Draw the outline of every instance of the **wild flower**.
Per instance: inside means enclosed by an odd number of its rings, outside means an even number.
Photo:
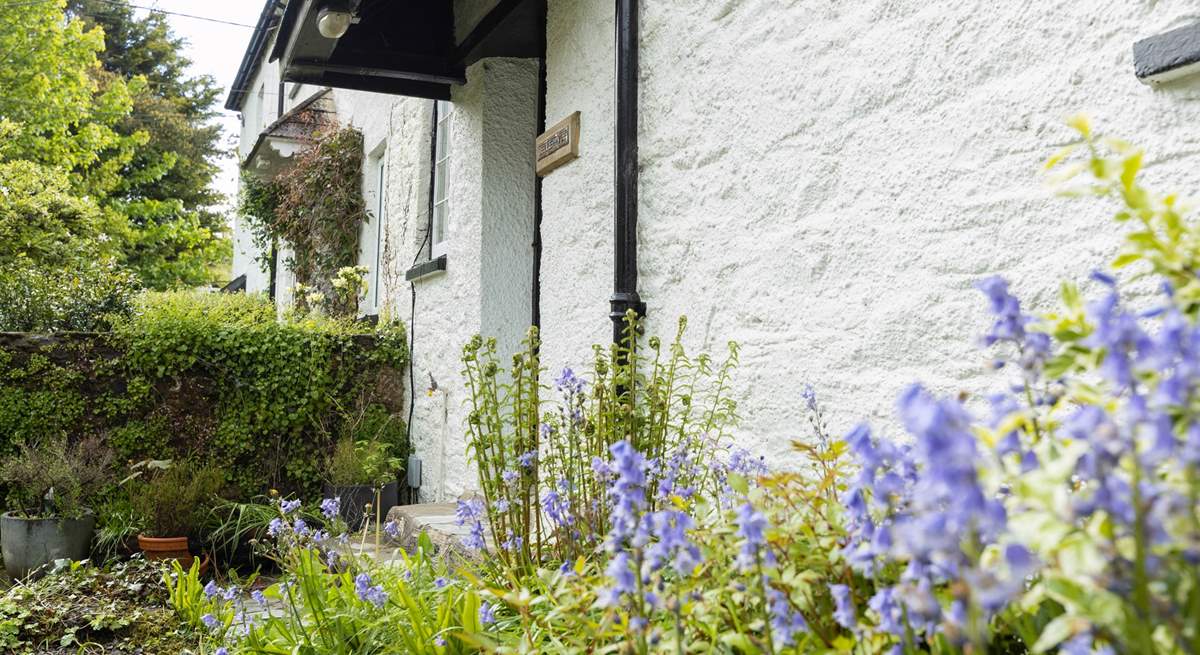
[[[261,605],[265,605],[267,603],[267,599],[261,590],[255,590],[251,592],[252,599],[257,603]]]
[[[555,381],[555,387],[561,392],[568,395],[573,395],[582,393],[586,387],[586,382],[578,377],[570,367],[563,369],[558,377]]]
[[[339,516],[340,512],[340,497],[325,498],[320,505],[321,510],[326,519],[333,520]]]
[[[222,593],[222,589],[218,586],[214,580],[211,580],[204,586],[203,591],[205,597],[210,599]]]
[[[483,601],[480,606],[479,611],[479,620],[480,624],[485,626],[493,624],[496,620],[494,608],[488,601]]]
[[[740,570],[745,571],[755,570],[762,562],[761,554],[765,544],[765,530],[767,526],[767,521],[764,515],[756,509],[752,503],[747,502],[738,507],[735,521],[737,528],[736,534],[741,540],[741,547],[736,562]]]
[[[285,526],[284,522],[280,517],[275,517],[268,523],[267,534],[273,537],[278,536]]]
[[[482,522],[485,514],[485,509],[483,501],[479,499],[459,500],[456,506],[456,523],[460,526],[470,526],[470,533],[460,539],[463,545],[473,550],[482,550],[486,549],[486,544]]]
[[[570,498],[566,493],[560,492],[560,488],[548,489],[543,495],[541,501],[542,509],[548,518],[559,526],[568,526],[574,524],[575,519],[571,513]],[[567,481],[560,480],[560,486]]]
[[[383,529],[384,533],[391,539],[399,539],[400,527],[398,522],[394,520],[389,520],[384,524]]]
[[[434,586],[439,589],[442,589],[449,585],[449,581],[447,578],[439,576],[434,581]]]
[[[381,585],[372,585],[372,579],[366,572],[358,574],[355,578],[355,592],[359,599],[368,602],[377,607],[382,607],[388,601],[388,595]]]
[[[857,631],[857,613],[853,602],[850,588],[844,584],[830,584],[829,589],[835,605],[833,616],[836,622],[843,627],[853,631]]]
[[[807,632],[809,628],[806,620],[800,612],[794,611],[785,593],[775,588],[768,588],[767,592],[772,635],[777,644],[785,647],[793,645],[797,633]]]
[[[518,472],[511,469],[507,469],[501,473],[501,478],[505,484],[510,484],[517,480],[520,476]]]
[[[219,624],[219,620],[212,613],[206,613],[201,618],[202,623],[209,629],[212,630],[216,628]]]
[[[537,460],[538,454],[537,450],[530,450],[530,451],[523,453],[518,456],[518,463],[521,468],[528,469],[533,468]]]
[[[280,500],[280,509],[284,514],[288,514],[299,509],[302,503],[298,498],[293,500]]]

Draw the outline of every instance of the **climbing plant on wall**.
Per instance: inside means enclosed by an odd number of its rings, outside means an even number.
[[[250,222],[257,244],[268,253],[270,243],[277,241],[289,246],[293,252],[287,264],[300,284],[326,286],[340,268],[356,264],[360,226],[370,219],[362,193],[363,138],[361,132],[351,127],[335,128],[320,135],[313,146],[297,155],[293,167],[270,182],[251,181],[243,190],[240,204],[242,213]]]

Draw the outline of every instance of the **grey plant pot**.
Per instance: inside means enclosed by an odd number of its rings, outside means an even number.
[[[85,515],[77,519],[48,518],[44,519],[26,519],[9,512],[0,516],[0,546],[2,550],[5,568],[9,575],[15,579],[23,579],[47,564],[59,559],[81,560],[87,558],[95,524],[95,516],[89,509]]]

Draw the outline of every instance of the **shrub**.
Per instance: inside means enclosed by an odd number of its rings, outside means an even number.
[[[143,535],[150,537],[180,537],[201,538],[200,530],[207,525],[210,511],[219,503],[219,496],[225,489],[225,473],[213,465],[187,461],[167,463],[166,469],[154,471],[144,465],[140,471],[149,471],[148,479],[132,488],[130,495],[132,508]]]
[[[394,457],[407,455],[405,423],[396,417],[403,391],[399,373],[408,358],[403,325],[386,322],[376,326],[315,316],[288,315],[280,321],[270,300],[256,295],[174,292],[145,294],[137,298],[128,314],[113,321],[113,332],[96,335],[6,336],[0,355],[0,457],[12,451],[20,441],[67,433],[73,441],[89,435],[100,437],[123,463],[153,458],[202,459],[221,467],[244,498],[274,488],[317,496],[326,458],[337,438],[374,439],[390,444]]]
[[[29,518],[46,518],[50,517],[77,518],[88,510],[87,505],[100,490],[112,482],[111,475],[112,453],[96,439],[85,439],[74,445],[68,445],[66,438],[61,436],[47,436],[41,440],[20,445],[18,453],[10,457],[0,465],[0,478],[7,484],[9,509]]]
[[[17,332],[106,331],[114,318],[127,315],[139,290],[135,275],[109,261],[86,262],[70,269],[38,267],[25,260],[19,260],[0,274],[0,331]]]

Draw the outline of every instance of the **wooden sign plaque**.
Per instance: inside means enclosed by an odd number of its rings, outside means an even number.
[[[576,111],[566,118],[553,126],[537,138],[535,144],[536,172],[539,177],[544,177],[557,168],[579,157],[580,118],[580,112]]]

